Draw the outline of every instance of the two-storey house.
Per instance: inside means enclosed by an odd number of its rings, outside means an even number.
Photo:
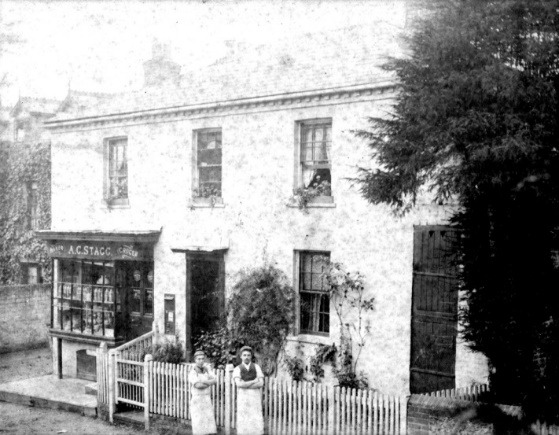
[[[368,318],[372,328],[357,369],[365,372],[372,387],[394,395],[424,389],[425,385],[458,386],[484,380],[483,361],[456,338],[457,291],[441,266],[436,247],[444,246],[449,213],[447,208],[424,201],[404,217],[396,217],[388,207],[367,204],[352,181],[360,166],[370,165],[367,145],[352,132],[369,126],[367,118],[387,116],[398,90],[396,81],[379,68],[388,55],[401,51],[390,27],[380,25],[376,29],[357,27],[285,41],[266,47],[247,47],[203,70],[187,72],[181,85],[177,67],[167,59],[157,69],[157,77],[166,77],[165,86],[153,86],[153,63],[145,63],[147,88],[115,98],[88,111],[46,122],[52,136],[52,229],[40,233],[48,243],[54,271],[51,330],[58,370],[68,376],[84,375],[77,356],[92,352],[102,341],[114,346],[152,329],[153,322],[162,334],[175,335],[192,351],[192,336],[224,315],[225,303],[238,271],[271,262],[289,276],[297,293],[298,316],[288,343],[288,353],[297,347],[310,356],[318,343],[330,344],[338,340],[338,324],[320,278],[322,259],[332,259],[364,274],[367,293],[375,297],[375,309]],[[302,211],[293,197],[295,189],[322,185],[322,195],[312,199]],[[420,344],[432,340],[430,348]]]

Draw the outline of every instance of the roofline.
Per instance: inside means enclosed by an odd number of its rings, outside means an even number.
[[[305,100],[311,98],[327,98],[337,95],[344,95],[351,96],[369,92],[382,92],[395,88],[398,83],[394,80],[382,80],[382,81],[339,87],[278,94],[218,101],[189,105],[185,105],[139,110],[134,111],[59,120],[44,121],[46,129],[56,129],[66,127],[82,126],[89,124],[98,124],[109,122],[135,120],[160,116],[186,115],[195,112],[217,111],[229,109],[233,110],[248,107],[280,103],[290,100]]]
[[[138,231],[116,231],[112,232],[108,231],[89,230],[81,231],[62,231],[40,230],[34,233],[40,240],[49,241],[58,241],[62,240],[81,241],[98,241],[107,242],[105,241],[136,243],[144,243],[153,244],[157,242],[160,236],[161,230]]]

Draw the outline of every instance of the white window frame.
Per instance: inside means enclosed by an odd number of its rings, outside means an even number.
[[[332,332],[332,316],[331,301],[329,301],[329,331],[327,332],[302,330],[301,325],[301,296],[300,298],[301,288],[302,258],[304,254],[328,255],[331,259],[331,252],[326,250],[319,250],[301,249],[294,251],[294,287],[296,291],[295,312],[295,323],[294,331],[295,335],[304,335],[316,337],[330,337],[330,333]]]
[[[104,199],[108,206],[129,206],[129,183],[130,179],[129,174],[129,164],[130,160],[129,157],[128,136],[118,136],[104,139]],[[126,172],[126,195],[122,197],[116,197],[114,199],[111,195],[111,145],[125,141],[125,152]]]
[[[194,205],[216,205],[214,204],[223,205],[223,131],[221,127],[212,127],[210,128],[202,128],[193,130],[192,147],[192,199]],[[221,167],[221,178],[220,182],[221,188],[219,194],[211,197],[205,197],[199,194],[200,188],[199,163],[198,158],[198,150],[199,136],[203,133],[220,133],[221,139],[220,143],[222,152],[220,165],[215,165]]]
[[[305,126],[322,125],[330,125],[330,145],[328,148],[328,164],[318,164],[314,166],[317,169],[329,169],[331,178],[330,183],[330,195],[324,195],[313,198],[309,201],[310,204],[315,203],[333,203],[332,173],[333,169],[332,158],[332,143],[333,123],[332,118],[316,118],[314,119],[302,120],[296,121],[295,125],[294,170],[294,189],[304,188],[306,187],[303,178],[303,164],[301,158],[303,144],[302,137],[303,130]]]

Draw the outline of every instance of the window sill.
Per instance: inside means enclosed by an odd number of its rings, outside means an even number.
[[[330,345],[333,343],[333,339],[329,335],[301,334],[296,335],[290,335],[286,337],[287,341],[292,342],[309,344],[318,345],[320,344],[325,345]]]
[[[334,203],[308,203],[305,208],[336,208],[336,204]],[[294,203],[289,203],[288,202],[287,207],[292,208],[300,208],[298,204]]]
[[[130,207],[129,200],[127,199],[122,199],[124,200],[120,200],[110,201],[106,200],[105,199],[104,204],[107,209],[129,209]]]
[[[212,204],[212,198],[198,197],[193,197],[189,205],[190,208],[224,208],[225,206],[224,201],[223,203],[223,198],[216,198]]]
[[[307,203],[304,208],[334,208],[337,206],[334,202],[334,197],[332,196],[320,195],[322,196],[318,196],[309,198]],[[290,202],[287,205],[288,207],[293,208],[301,208],[299,205],[296,197],[292,197]]]

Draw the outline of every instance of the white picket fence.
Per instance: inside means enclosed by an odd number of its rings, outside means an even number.
[[[332,387],[310,382],[299,382],[267,377],[262,390],[263,408],[268,434],[406,434],[407,399],[384,395],[372,390],[361,390]],[[107,352],[106,347],[100,347],[97,356],[98,402],[109,408],[109,415],[112,422],[116,404],[127,403],[144,410],[146,429],[149,428],[150,415],[162,415],[190,421],[190,407],[191,387],[187,377],[192,364],[172,364],[153,362],[148,355],[144,362],[123,360],[117,349]],[[214,370],[217,382],[212,388],[212,399],[217,425],[229,433],[236,427],[236,388],[231,377],[232,365],[225,370]]]
[[[481,395],[489,391],[489,386],[486,384],[481,384],[468,387],[461,388],[455,389],[449,389],[436,391],[423,394],[429,396],[442,397],[453,398],[453,399],[469,401],[473,402],[477,402],[480,396]]]

